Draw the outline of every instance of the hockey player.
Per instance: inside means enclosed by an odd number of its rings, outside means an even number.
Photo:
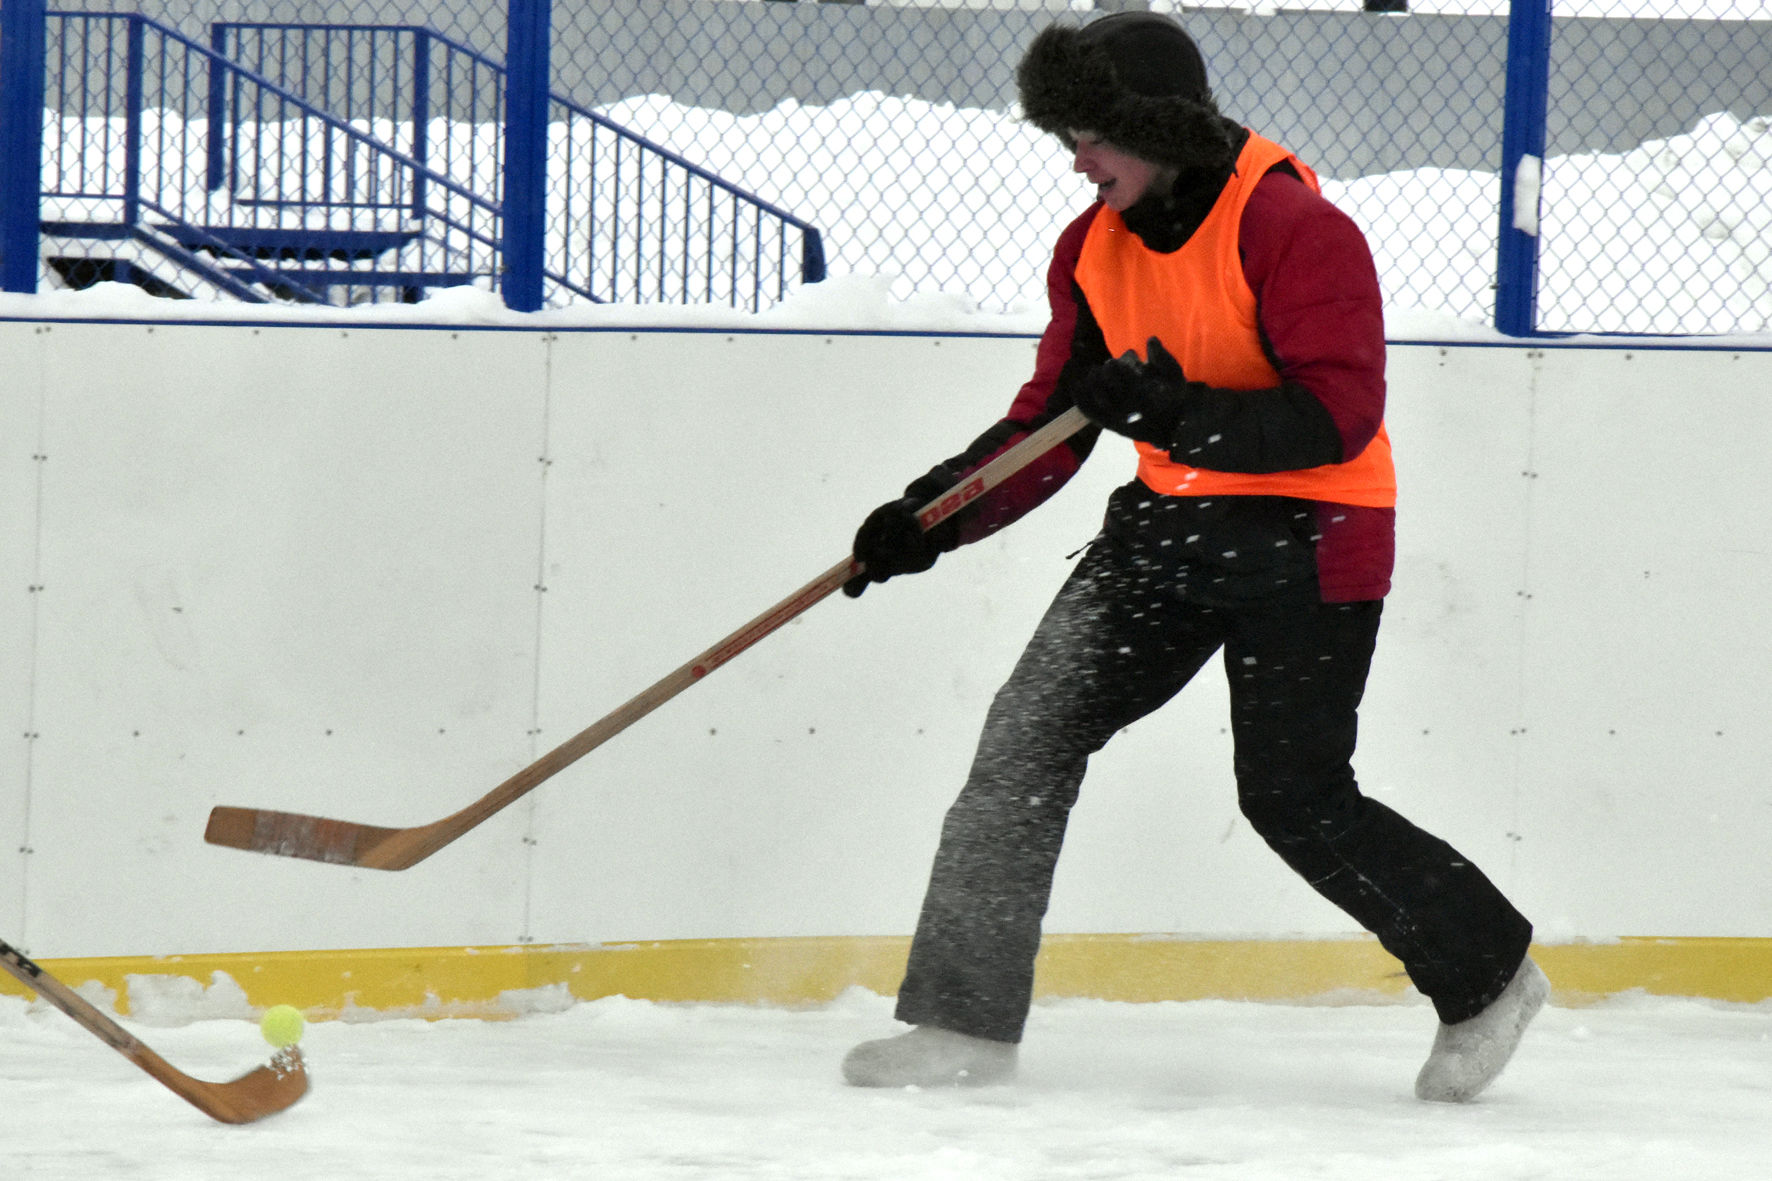
[[[1254,830],[1303,879],[1377,937],[1434,1005],[1441,1025],[1415,1087],[1423,1100],[1468,1101],[1497,1077],[1549,989],[1527,954],[1532,927],[1481,871],[1451,847],[1359,791],[1351,766],[1360,703],[1393,566],[1395,481],[1383,416],[1385,346],[1376,269],[1359,228],[1320,195],[1314,173],[1288,150],[1220,115],[1197,46],[1175,20],[1142,11],[1042,31],[1019,64],[1016,78],[1026,119],[1060,138],[1099,199],[1061,234],[1048,274],[1051,315],[1032,374],[1001,421],[866,518],[853,547],[865,570],[845,592],[932,567],[941,553],[1002,528],[1051,495],[1088,456],[1104,430],[1134,442],[1137,474],[1109,497],[1103,528],[1062,588],[990,709],[968,779],[946,818],[896,1010],[911,1031],[854,1047],[842,1065],[847,1082],[862,1086],[979,1084],[1011,1076],[1032,993],[1034,959],[1061,840],[1089,758],[1117,731],[1165,704],[1221,649],[1228,678],[1238,803]],[[1075,404],[1094,425],[926,535],[914,510],[1012,443]]]

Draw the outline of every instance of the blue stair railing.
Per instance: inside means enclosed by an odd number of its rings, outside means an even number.
[[[649,139],[561,95],[550,97],[547,211],[543,271],[553,304],[575,296],[600,302],[720,302],[753,310],[783,298],[795,283],[816,283],[826,276],[822,237],[817,228]],[[213,52],[346,121],[404,156],[503,208],[506,67],[485,55],[426,26],[222,21],[210,26]],[[233,188],[237,199],[314,211],[371,207],[343,191],[247,192],[240,187],[240,141],[261,114],[211,88],[210,115],[211,186]],[[415,218],[450,215],[431,209],[422,171],[410,191],[387,196],[391,204],[408,203]],[[254,159],[258,174],[280,175],[279,170]]]
[[[44,235],[66,239],[106,239],[175,264],[188,280],[248,301],[365,302],[395,291],[398,298],[417,299],[426,288],[494,278],[500,214],[498,205],[273,82],[141,14],[50,12],[45,103],[58,121],[45,138],[43,169]],[[235,164],[251,159],[256,169],[237,168],[218,186],[207,120],[218,96],[255,113],[255,122],[235,124]],[[428,192],[421,217],[413,216],[413,192]],[[303,200],[314,195],[338,198],[334,205]]]

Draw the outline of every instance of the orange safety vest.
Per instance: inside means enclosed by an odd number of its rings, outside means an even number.
[[[1237,160],[1236,170],[1201,226],[1181,249],[1167,255],[1148,249],[1112,208],[1101,207],[1088,230],[1074,274],[1115,357],[1129,350],[1144,358],[1148,338],[1159,337],[1189,379],[1231,390],[1265,389],[1281,381],[1261,347],[1255,297],[1244,274],[1237,241],[1242,215],[1259,179],[1279,161],[1289,162],[1313,191],[1321,191],[1314,173],[1283,147],[1252,133]],[[1167,451],[1140,441],[1138,477],[1153,490],[1172,495],[1275,495],[1374,507],[1395,506],[1395,479],[1388,433],[1382,425],[1362,453],[1342,463],[1268,474],[1225,472],[1193,467],[1173,460]]]

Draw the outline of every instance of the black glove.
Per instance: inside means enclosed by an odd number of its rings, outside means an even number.
[[[1147,341],[1147,360],[1141,361],[1133,350],[1084,373],[1071,391],[1076,404],[1090,420],[1108,429],[1167,450],[1172,446],[1182,421],[1189,384],[1180,365],[1155,336]]]
[[[955,482],[932,472],[909,485],[906,496],[879,506],[865,518],[856,535],[851,553],[864,566],[864,570],[844,584],[843,591],[849,597],[859,597],[870,583],[883,582],[896,575],[918,573],[932,568],[940,554],[954,548],[959,544],[958,522],[951,516],[926,533],[918,521],[917,512]]]

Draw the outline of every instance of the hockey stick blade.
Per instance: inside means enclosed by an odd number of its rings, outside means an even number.
[[[860,567],[847,558],[808,585],[702,653],[465,808],[431,824],[406,828],[388,828],[303,814],[227,806],[214,806],[204,832],[207,843],[246,851],[355,867],[396,871],[410,868],[518,799],[841,587]]]
[[[204,833],[207,843],[251,852],[356,867],[397,871],[410,868],[495,814],[843,586],[864,568],[848,557],[795,592],[463,809],[431,824],[406,828],[388,828],[296,813],[228,806],[213,807]],[[925,506],[917,514],[925,532],[1021,470],[1088,423],[1081,412],[1073,407],[1032,433]]]
[[[299,1049],[293,1046],[278,1052],[271,1061],[228,1083],[207,1082],[182,1073],[102,1011],[6,942],[0,939],[0,967],[151,1076],[216,1121],[233,1124],[251,1123],[289,1108],[307,1093],[310,1084]]]
[[[228,806],[213,807],[205,831],[206,843],[274,855],[348,865],[360,865],[381,845],[405,831],[299,814]]]

